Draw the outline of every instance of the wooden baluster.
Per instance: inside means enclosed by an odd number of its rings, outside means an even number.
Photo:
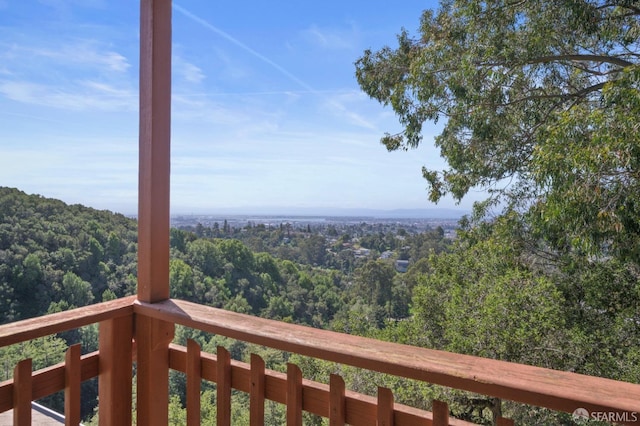
[[[438,400],[434,400],[432,409],[433,415],[433,426],[449,426],[449,411],[447,403]]]
[[[65,426],[79,426],[81,419],[81,345],[77,344],[68,348],[65,355],[65,392],[64,401],[65,407],[64,411],[65,417]]]
[[[99,322],[99,421],[101,426],[115,426],[131,424],[132,416],[132,351],[133,319],[132,315]]]
[[[346,417],[345,383],[341,376],[332,374],[330,376],[329,416],[329,422],[330,426],[341,426],[345,425]]]
[[[186,389],[187,407],[187,426],[200,426],[201,394],[201,361],[200,357],[201,353],[200,346],[193,339],[188,339],[187,344]]]
[[[19,362],[14,369],[13,398],[13,426],[31,426],[31,421],[32,381],[32,359],[26,359]]]
[[[391,390],[387,388],[382,387],[378,387],[378,395],[377,408],[378,412],[377,416],[378,422],[378,426],[393,426],[394,422],[394,396]]]
[[[217,383],[217,426],[230,426],[231,422],[231,361],[230,354],[224,347],[218,346],[217,349],[217,363],[216,367]]]
[[[302,410],[303,406],[302,393],[302,373],[299,367],[295,364],[287,363],[287,395],[286,399],[287,411],[287,426],[302,426]]]
[[[250,426],[262,426],[264,422],[265,381],[265,364],[263,359],[259,356],[255,354],[251,354],[251,377],[250,400]]]

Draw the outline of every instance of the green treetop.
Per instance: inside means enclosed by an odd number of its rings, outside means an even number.
[[[423,169],[423,175],[429,183],[431,200],[436,202],[449,193],[459,201],[473,188],[489,190],[490,200],[529,215],[529,222],[548,235],[560,229],[568,236],[561,241],[550,241],[596,252],[604,249],[632,255],[633,236],[640,232],[638,189],[640,146],[637,129],[640,123],[639,68],[640,7],[633,1],[569,0],[538,2],[443,0],[437,12],[428,10],[423,13],[418,36],[413,37],[403,29],[396,48],[386,47],[376,52],[367,50],[356,63],[356,75],[361,87],[369,96],[393,108],[403,126],[401,133],[384,135],[382,142],[390,150],[414,148],[421,143],[423,124],[443,120],[444,126],[434,142],[449,165],[445,170]]]

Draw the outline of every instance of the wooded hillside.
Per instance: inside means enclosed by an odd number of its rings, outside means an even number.
[[[193,230],[171,229],[170,290],[173,297],[250,314],[392,341],[640,383],[640,288],[636,264],[613,258],[603,259],[547,257],[517,234],[517,220],[504,216],[492,221],[473,225],[463,220],[455,241],[446,240],[441,228],[413,234],[401,228],[393,232],[366,231],[364,224],[340,231],[334,227],[291,229],[287,225],[272,227],[248,225],[244,228],[196,226]],[[133,294],[136,290],[136,221],[123,216],[24,193],[16,189],[0,188],[0,321],[7,322]],[[288,355],[179,327],[175,333],[178,344],[194,337],[209,352],[219,344],[226,346],[236,359],[245,360],[252,351],[263,355],[271,369],[284,370],[289,360],[303,367],[305,377],[325,382],[330,372],[342,373],[350,390],[375,393],[376,384],[395,388],[398,401],[428,409],[423,402],[435,398],[449,401],[454,416],[489,425],[496,401],[449,390]],[[30,355],[37,369],[60,359],[67,344],[82,341],[84,352],[97,349],[96,327],[86,328],[0,351],[7,375],[13,362]],[[503,403],[510,416],[526,424],[571,421],[561,415]],[[178,423],[184,414],[184,376],[172,374],[172,414]],[[87,397],[83,414],[90,419],[95,402],[95,384],[86,384],[83,392]],[[394,259],[409,260],[408,272],[400,274],[394,267]],[[277,425],[284,412],[275,404],[268,415]],[[245,411],[241,398],[234,402],[239,420]],[[59,395],[47,401],[53,408],[62,404]],[[216,410],[212,400],[206,410]]]

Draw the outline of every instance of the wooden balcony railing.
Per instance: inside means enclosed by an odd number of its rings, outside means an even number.
[[[99,351],[81,356],[79,346],[70,347],[64,362],[33,373],[30,360],[23,360],[15,367],[13,379],[0,383],[0,412],[13,409],[14,425],[31,425],[31,402],[58,391],[65,390],[65,415],[67,424],[78,424],[80,417],[80,382],[99,377],[99,424],[112,425],[132,424],[132,369],[135,362],[138,373],[154,362],[149,356],[161,357],[167,367],[187,374],[187,417],[189,426],[200,424],[200,379],[216,383],[217,425],[231,424],[231,388],[249,394],[251,425],[261,425],[264,420],[264,400],[270,400],[286,405],[287,425],[302,425],[302,411],[328,418],[330,425],[463,425],[468,423],[450,417],[446,402],[434,401],[432,413],[395,403],[390,389],[380,388],[376,398],[345,390],[344,380],[332,374],[328,385],[306,380],[297,365],[289,364],[286,373],[266,370],[263,359],[253,354],[249,364],[230,359],[229,351],[220,347],[216,354],[202,353],[195,341],[189,341],[187,347],[171,344],[146,354],[139,350],[145,338],[161,340],[173,338],[172,327],[176,324],[289,352],[392,375],[409,378],[513,401],[570,413],[580,407],[590,412],[602,412],[624,424],[640,424],[640,385],[523,365],[385,342],[249,316],[177,300],[146,304],[133,298],[126,298],[0,326],[0,347],[26,341],[99,322]],[[138,400],[166,394],[155,389],[141,389],[139,384],[137,391]],[[511,420],[499,418],[497,424],[513,424]]]
[[[171,97],[171,0],[140,0],[140,140],[138,234],[138,298],[126,298],[0,326],[0,347],[99,323],[99,348],[97,352],[81,356],[77,346],[70,347],[65,362],[33,373],[30,360],[23,360],[15,367],[13,379],[0,383],[0,412],[13,409],[14,426],[31,424],[31,401],[64,389],[66,424],[78,424],[80,415],[80,383],[98,376],[100,424],[118,426],[132,424],[132,375],[135,362],[137,383],[137,425],[167,425],[168,369],[183,371],[187,376],[187,417],[189,426],[199,424],[200,379],[216,382],[217,424],[223,426],[231,423],[230,401],[232,388],[249,393],[251,425],[262,425],[265,398],[287,405],[287,425],[300,425],[303,410],[328,418],[330,425],[422,425],[469,424],[449,417],[447,403],[434,401],[432,413],[396,404],[389,389],[380,388],[376,398],[347,391],[341,378],[332,375],[327,385],[304,380],[300,369],[290,364],[286,373],[267,371],[261,358],[253,356],[250,365],[231,360],[227,351],[220,347],[216,355],[203,353],[192,340],[186,348],[170,344],[177,324],[285,351],[356,367],[569,413],[579,408],[592,412],[608,413],[627,424],[640,424],[640,385],[552,370],[396,344],[257,318],[176,300],[169,300],[169,202]],[[498,424],[513,424],[509,419],[495,419]]]

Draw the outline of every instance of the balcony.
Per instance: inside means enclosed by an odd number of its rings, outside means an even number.
[[[216,383],[217,425],[231,424],[231,389],[249,394],[251,424],[264,425],[264,408],[266,399],[286,405],[287,425],[301,425],[303,411],[329,419],[330,425],[465,425],[470,423],[450,418],[447,402],[433,401],[431,412],[394,403],[393,393],[388,389],[379,387],[377,397],[348,392],[341,377],[333,374],[328,384],[304,380],[302,370],[289,363],[286,373],[266,370],[263,359],[252,354],[250,365],[231,359],[228,350],[219,346],[216,354],[202,353],[195,342],[189,341],[186,347],[172,344],[174,326],[179,325],[289,352],[355,367],[436,384],[568,413],[582,407],[590,413],[600,413],[623,424],[639,424],[640,385],[523,365],[396,344],[264,319],[171,299],[155,303],[146,303],[131,297],[0,326],[0,347],[97,323],[99,327],[99,351],[81,356],[79,345],[69,347],[64,363],[35,372],[31,372],[31,359],[22,360],[15,368],[13,380],[0,383],[0,412],[13,409],[14,425],[31,425],[31,401],[64,389],[66,423],[77,425],[80,421],[80,383],[98,376],[100,425],[132,424],[132,382],[134,367],[137,373],[137,424],[167,424],[168,388],[168,369],[184,372],[187,378],[187,416],[189,425],[200,425],[201,379]],[[494,424],[507,425],[514,423],[497,415]]]
[[[288,364],[286,372],[269,371],[260,356],[252,355],[249,364],[231,359],[228,349],[219,347],[216,354],[203,353],[195,342],[189,341],[186,347],[172,343],[176,325],[182,326],[321,360],[489,396],[501,401],[510,401],[572,414],[579,409],[622,424],[640,424],[640,385],[511,363],[385,342],[244,315],[169,298],[169,180],[171,48],[171,0],[141,0],[140,150],[138,292],[135,296],[0,326],[0,348],[93,324],[99,324],[99,350],[82,356],[78,345],[69,348],[63,363],[33,372],[31,359],[23,359],[13,369],[13,379],[0,383],[0,412],[13,410],[14,425],[31,425],[31,402],[59,391],[64,391],[66,425],[77,425],[80,421],[80,387],[83,382],[97,377],[99,389],[99,424],[118,426],[132,424],[135,380],[135,420],[138,425],[168,425],[169,370],[183,371],[187,379],[187,425],[200,425],[201,384],[203,380],[216,384],[217,425],[232,424],[231,403],[235,391],[249,394],[251,425],[264,425],[265,400],[286,405],[287,425],[302,425],[303,413],[311,413],[327,419],[330,425],[464,425],[469,423],[451,417],[447,401],[424,401],[429,410],[397,404],[392,390],[380,386],[376,395],[363,395],[346,389],[344,379],[332,374],[327,384],[306,380],[299,366]],[[499,402],[493,413],[494,424],[509,425],[514,421],[502,417]]]

